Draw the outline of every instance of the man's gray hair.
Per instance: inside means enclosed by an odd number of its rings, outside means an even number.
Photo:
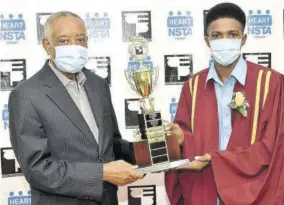
[[[51,14],[47,20],[44,25],[44,38],[50,41],[51,41],[52,31],[51,25],[52,21],[56,20],[57,18],[71,16],[75,17],[82,21],[82,22],[85,28],[85,24],[82,18],[76,14],[72,12],[66,11],[61,11],[59,12],[58,12]]]

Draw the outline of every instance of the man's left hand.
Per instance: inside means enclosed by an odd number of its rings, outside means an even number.
[[[182,145],[184,141],[184,133],[183,131],[178,124],[172,123],[171,123],[170,127],[172,134],[176,136],[178,140],[179,145],[182,146]]]

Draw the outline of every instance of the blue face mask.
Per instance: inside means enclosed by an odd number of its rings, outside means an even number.
[[[241,52],[241,44],[242,40],[240,39],[228,39],[224,38],[226,39],[222,39],[214,40],[210,41],[211,54],[214,60],[218,63],[223,66],[227,66],[230,65],[240,56]]]
[[[64,72],[71,73],[76,73],[82,70],[82,69],[86,64],[88,61],[88,49],[82,46],[76,45],[65,45],[63,46],[56,46],[55,48],[56,56],[55,54],[55,59],[53,59],[58,69],[59,69]]]

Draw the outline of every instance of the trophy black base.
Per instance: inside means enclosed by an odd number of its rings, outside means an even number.
[[[190,163],[189,159],[184,159],[175,161],[169,162],[167,162],[155,165],[144,167],[138,168],[135,170],[139,173],[143,174],[152,173],[156,172],[165,171],[176,168],[186,166],[188,166]]]
[[[175,168],[189,165],[190,163],[189,159],[182,159],[181,156],[181,152],[180,147],[178,143],[177,137],[173,135],[169,135],[171,136],[165,136],[165,141],[160,142],[151,144],[149,144],[148,140],[146,139],[134,142],[133,144],[134,146],[134,151],[136,163],[138,167],[136,171],[143,174],[164,171]],[[160,156],[158,152],[162,150],[163,152],[164,147],[162,147],[166,145],[167,151],[166,155],[162,155],[163,158],[167,160],[166,162],[162,160],[155,163],[155,159],[159,159],[161,155]],[[161,147],[156,147],[150,146],[152,145],[156,145],[158,144],[162,144],[163,146]],[[155,156],[156,153],[158,153],[158,156]],[[151,150],[151,147],[155,148]]]
[[[182,159],[181,152],[177,137],[167,132],[159,111],[154,111],[156,112],[142,114],[138,114],[139,129],[141,134],[141,140],[133,142],[134,147],[134,151],[136,163],[138,166],[137,172],[143,173],[143,174],[163,171],[189,165],[190,163],[188,159]]]

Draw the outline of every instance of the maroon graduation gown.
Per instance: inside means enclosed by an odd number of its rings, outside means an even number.
[[[206,81],[208,68],[196,74],[190,79],[183,86],[175,119],[175,123],[178,123],[184,131],[185,137],[182,156],[194,161],[194,156],[199,156],[208,153],[212,156],[211,165],[200,172],[186,171],[170,171],[165,174],[165,182],[167,194],[172,205],[182,204],[187,205],[216,205],[217,193],[222,200],[221,204],[232,205],[283,205],[284,181],[284,151],[283,147],[284,129],[284,117],[283,76],[275,71],[247,61],[248,66],[245,87],[236,81],[234,92],[240,91],[244,91],[248,102],[250,106],[248,109],[248,116],[244,117],[236,111],[232,110],[232,132],[226,151],[218,151],[218,119],[217,102],[215,93],[213,80],[209,80],[206,86]]]

